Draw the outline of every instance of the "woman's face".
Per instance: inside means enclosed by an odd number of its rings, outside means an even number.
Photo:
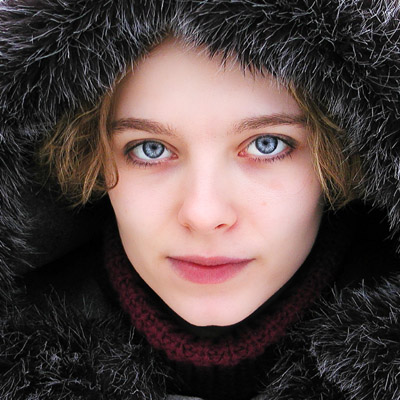
[[[289,280],[309,254],[317,234],[322,212],[322,190],[312,165],[312,158],[307,143],[308,132],[298,105],[284,88],[278,89],[270,77],[245,75],[233,61],[223,70],[218,59],[211,59],[198,48],[188,49],[171,37],[159,45],[119,84],[114,98],[112,146],[119,174],[119,182],[109,193],[125,252],[136,271],[167,305],[188,322],[200,326],[214,325],[225,326],[239,322],[252,313]]]

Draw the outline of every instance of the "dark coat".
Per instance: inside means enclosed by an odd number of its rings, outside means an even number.
[[[140,339],[115,302],[100,266],[99,235],[101,223],[110,211],[107,199],[72,212],[65,200],[59,200],[57,186],[42,186],[37,180],[34,152],[39,142],[50,135],[57,120],[67,111],[73,113],[83,104],[94,104],[124,68],[171,32],[197,44],[206,44],[211,50],[237,53],[241,63],[268,71],[278,78],[304,88],[349,137],[349,150],[360,153],[365,174],[365,189],[361,202],[352,209],[357,240],[346,257],[335,289],[318,302],[273,350],[279,360],[265,372],[265,387],[259,399],[400,399],[400,278],[396,253],[400,224],[400,143],[399,139],[400,85],[399,1],[395,0],[283,0],[279,1],[233,0],[228,1],[204,0],[2,0],[0,4],[0,387],[0,399],[165,399],[166,371],[159,355]]]

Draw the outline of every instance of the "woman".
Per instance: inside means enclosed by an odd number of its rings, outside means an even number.
[[[399,364],[397,220],[396,124],[397,114],[397,6],[394,2],[314,3],[310,4],[194,1],[176,2],[72,3],[10,1],[2,4],[2,141],[2,255],[1,398],[102,398],[106,399],[199,397],[205,399],[313,399],[399,399],[397,380]]]

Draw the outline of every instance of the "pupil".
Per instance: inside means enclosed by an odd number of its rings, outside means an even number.
[[[268,154],[273,152],[277,147],[278,143],[278,139],[270,136],[266,136],[264,137],[258,138],[255,143],[258,150],[263,153]]]
[[[143,146],[143,151],[146,155],[147,156],[151,158],[156,158],[160,156],[163,152],[164,151],[164,147],[162,144],[154,142],[145,142]]]

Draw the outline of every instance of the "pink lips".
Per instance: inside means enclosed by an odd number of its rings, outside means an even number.
[[[198,256],[187,256],[183,257],[168,257],[174,270],[176,271],[179,276],[191,282],[203,284],[212,284],[221,283],[233,277],[246,267],[246,265],[253,259],[242,259],[223,257],[210,257],[210,258]]]

